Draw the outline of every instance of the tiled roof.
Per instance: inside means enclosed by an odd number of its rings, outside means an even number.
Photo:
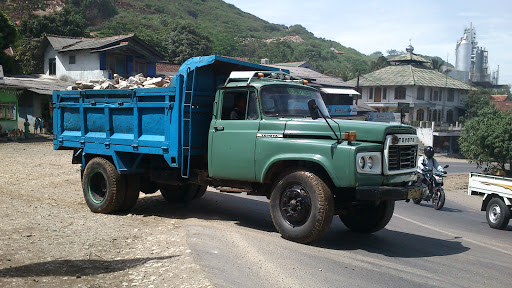
[[[433,87],[450,88],[466,90],[470,90],[474,89],[469,85],[446,75],[435,70],[417,67],[413,65],[398,65],[394,66],[389,66],[361,76],[359,80],[359,86],[363,87],[384,86],[420,86]],[[357,78],[355,78],[346,82],[352,86],[357,86]]]
[[[492,104],[502,111],[508,111],[512,112],[512,101],[505,101],[501,102],[497,101],[492,101]]]
[[[176,73],[178,72],[181,65],[177,65],[165,63],[156,63],[156,69],[157,73],[160,72],[167,72]]]
[[[431,63],[431,61],[424,58],[418,55],[411,52],[407,52],[409,53],[402,54],[388,59],[389,62],[414,62]]]
[[[507,95],[491,95],[492,99],[492,101],[502,102],[505,101],[509,100],[509,96]]]

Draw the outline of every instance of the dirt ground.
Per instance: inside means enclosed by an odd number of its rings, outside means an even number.
[[[159,194],[146,195],[140,199],[135,209],[129,215],[108,215],[91,213],[85,203],[81,191],[79,165],[71,165],[72,151],[54,151],[50,141],[39,138],[23,142],[0,143],[0,230],[0,287],[208,287],[212,287],[202,271],[194,262],[186,242],[186,232],[182,227],[184,219],[152,216],[154,209],[173,209],[172,205],[166,203]]]
[[[54,151],[50,139],[39,138],[23,142],[0,143],[0,231],[0,287],[208,287],[212,287],[200,267],[196,265],[187,244],[185,221],[192,221],[184,217],[180,217],[179,212],[180,208],[166,203],[159,193],[142,196],[130,214],[120,215],[108,215],[91,213],[84,202],[81,189],[79,165],[71,165],[71,151]],[[450,174],[446,179],[447,201],[456,201],[477,210],[482,200],[466,195],[468,176],[464,174]]]

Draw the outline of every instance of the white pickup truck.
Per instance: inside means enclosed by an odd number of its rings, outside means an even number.
[[[512,202],[512,178],[476,173],[469,173],[468,191],[468,195],[484,195],[482,204],[481,211],[486,211],[486,215],[487,221],[490,227],[498,229],[505,229],[509,222],[511,216]]]

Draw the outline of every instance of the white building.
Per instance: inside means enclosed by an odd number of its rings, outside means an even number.
[[[46,36],[42,46],[44,50],[44,74],[49,75],[53,75],[60,79],[69,81],[86,80],[106,78],[112,78],[113,74],[118,74],[124,77],[136,74],[142,73],[146,76],[156,76],[156,62],[166,61],[164,55],[140,39],[134,34],[102,38],[91,38],[71,37],[50,35]]]

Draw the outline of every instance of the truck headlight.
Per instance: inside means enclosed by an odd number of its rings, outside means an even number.
[[[364,153],[359,153],[356,155],[357,171],[357,172],[361,173],[376,174],[381,174],[382,172],[382,154],[379,152],[362,152]]]
[[[359,158],[358,162],[359,166],[358,168],[360,169],[364,169],[365,167],[365,158],[363,157],[359,157]]]

